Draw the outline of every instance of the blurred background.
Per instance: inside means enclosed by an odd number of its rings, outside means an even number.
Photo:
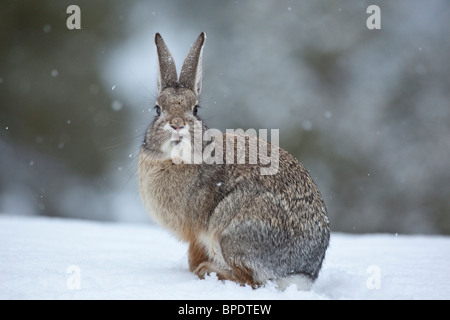
[[[200,115],[210,127],[223,130],[230,128],[280,129],[280,146],[294,155],[310,172],[324,196],[333,230],[359,233],[370,232],[450,234],[450,2],[445,0],[355,1],[344,0],[322,1],[267,0],[231,1],[5,1],[0,1],[0,213],[14,215],[40,215],[111,221],[150,223],[139,196],[136,171],[138,151],[146,128],[152,120],[156,89],[157,60],[153,40],[154,32],[160,32],[171,50],[179,68],[191,45],[202,30],[208,35],[203,57],[203,86]],[[366,8],[373,3],[381,7],[381,30],[368,30]],[[68,30],[66,8],[73,3],[81,8],[81,30]]]

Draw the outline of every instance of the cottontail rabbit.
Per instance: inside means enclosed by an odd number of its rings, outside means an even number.
[[[171,231],[180,239],[189,243],[188,257],[190,270],[202,278],[213,271],[221,279],[232,280],[243,285],[248,284],[255,288],[273,279],[281,286],[286,279],[305,278],[311,283],[317,278],[329,242],[330,232],[325,205],[319,191],[307,171],[296,159],[281,148],[253,136],[245,136],[244,148],[235,142],[243,136],[228,134],[210,136],[211,144],[235,151],[230,158],[222,149],[217,148],[207,156],[203,154],[209,147],[203,139],[197,146],[193,138],[197,132],[205,134],[209,132],[198,116],[198,100],[201,89],[201,66],[202,50],[206,37],[203,32],[192,46],[184,62],[178,79],[173,58],[161,36],[157,32],[155,40],[159,62],[158,95],[155,108],[156,116],[147,131],[140,152],[138,169],[141,196],[147,209],[155,221]],[[260,155],[256,156],[257,164],[251,162],[252,142],[258,142],[259,149],[269,149],[269,153],[278,155],[278,168],[275,174],[261,174],[261,168],[268,167],[260,163]],[[186,146],[204,158],[200,161],[185,151],[177,160],[173,150]],[[244,163],[236,160],[240,152],[245,152]],[[210,162],[213,158],[225,161]]]

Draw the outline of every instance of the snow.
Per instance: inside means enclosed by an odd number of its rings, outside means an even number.
[[[232,282],[221,282],[213,275],[201,280],[188,270],[187,255],[187,246],[173,238],[168,232],[152,224],[130,224],[86,221],[55,218],[19,217],[0,215],[0,299],[265,299],[450,299],[450,237],[440,236],[415,236],[381,234],[359,235],[333,233],[325,262],[318,279],[309,291],[299,291],[293,284],[284,291],[278,290],[273,282],[264,287],[254,290],[249,287],[242,287]]]
[[[120,111],[122,108],[123,107],[123,103],[117,100],[113,100],[111,104],[111,108],[115,111]]]

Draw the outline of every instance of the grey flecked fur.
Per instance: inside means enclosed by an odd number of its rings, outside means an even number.
[[[161,115],[156,117],[148,129],[140,152],[138,169],[141,197],[151,216],[180,239],[190,244],[189,255],[190,269],[200,277],[213,271],[222,279],[227,279],[257,287],[272,279],[276,280],[299,274],[313,280],[317,279],[329,242],[330,232],[326,209],[321,194],[307,171],[296,159],[281,148],[277,149],[279,153],[279,167],[276,175],[261,175],[259,159],[257,164],[175,164],[164,149],[173,147],[176,143],[168,142],[172,135],[166,124],[182,123],[193,136],[194,121],[201,120],[193,114],[201,88],[201,55],[206,35],[202,33],[192,47],[183,65],[180,80],[176,80],[176,69],[171,55],[160,35],[156,34],[155,38],[160,66],[157,104],[161,109]],[[235,141],[236,135],[216,136],[215,142],[222,141],[224,146]],[[247,136],[248,141],[259,138]],[[236,155],[238,145],[234,144]],[[249,150],[245,150],[247,159]],[[207,129],[203,124],[202,131]]]

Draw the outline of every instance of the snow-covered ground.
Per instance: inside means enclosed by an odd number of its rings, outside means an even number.
[[[201,281],[188,270],[186,245],[177,241],[164,230],[149,224],[140,225],[82,221],[51,218],[18,218],[0,214],[0,299],[450,299],[450,237],[439,236],[365,235],[332,234],[331,242],[322,271],[310,291],[298,291],[293,284],[281,293],[272,282],[256,290],[233,283],[220,281],[213,275]]]

